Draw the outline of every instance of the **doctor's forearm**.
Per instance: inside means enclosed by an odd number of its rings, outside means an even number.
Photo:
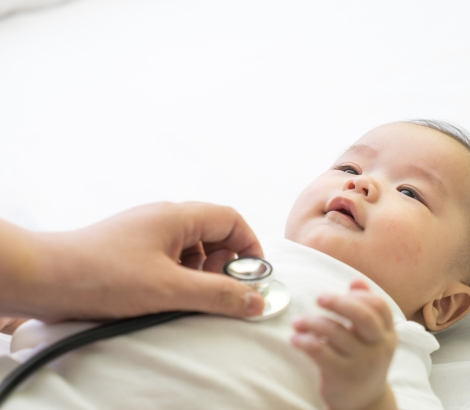
[[[28,231],[6,222],[0,219],[0,315],[5,316],[23,316],[22,306],[27,296],[34,293],[34,287],[38,277],[38,267],[42,257],[40,253],[40,246],[34,234]]]
[[[81,310],[82,305],[86,304],[83,289],[80,289],[80,283],[94,282],[88,274],[88,282],[83,279],[85,275],[77,274],[81,267],[77,258],[76,246],[70,244],[73,233],[46,233],[30,232],[0,219],[0,317],[34,318],[45,320],[57,320],[64,316],[72,318]]]

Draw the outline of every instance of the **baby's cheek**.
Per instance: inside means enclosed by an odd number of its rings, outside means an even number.
[[[296,242],[301,243],[307,246],[309,245],[307,243],[303,243],[310,230],[310,225],[314,224],[318,218],[323,217],[323,203],[317,199],[319,198],[319,192],[318,191],[309,187],[297,198],[295,203],[288,216],[285,227],[285,237]]]
[[[402,218],[387,219],[384,226],[383,238],[387,243],[381,245],[386,249],[386,255],[382,255],[391,262],[399,265],[403,264],[415,266],[421,262],[423,253],[423,235],[426,232],[414,225],[412,221],[407,221]]]

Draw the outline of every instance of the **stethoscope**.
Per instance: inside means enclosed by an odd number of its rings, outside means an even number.
[[[262,258],[246,257],[242,257],[228,262],[223,269],[224,273],[250,286],[255,290],[263,295],[265,304],[262,314],[254,317],[246,318],[246,320],[253,321],[259,321],[268,319],[277,316],[286,310],[290,302],[290,293],[287,287],[280,282],[274,279],[273,270],[272,265]]]
[[[10,373],[0,385],[0,406],[18,385],[37,370],[46,364],[60,356],[71,351],[94,342],[165,323],[183,317],[198,314],[200,312],[187,312],[175,311],[147,315],[118,320],[72,335],[53,344],[33,356]],[[259,321],[269,319],[279,315],[286,310],[290,302],[290,293],[286,286],[273,278],[273,268],[265,259],[251,257],[242,257],[228,262],[223,268],[223,272],[229,276],[247,284],[263,295],[265,306],[261,315],[245,319],[251,321]]]

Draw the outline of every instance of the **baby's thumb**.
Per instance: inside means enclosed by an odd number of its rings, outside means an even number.
[[[262,313],[264,306],[264,300],[262,295],[252,289],[252,288],[222,274],[208,274],[199,271],[190,273],[187,278],[191,283],[187,296],[183,302],[182,309],[187,310],[238,317],[243,317],[256,316]]]

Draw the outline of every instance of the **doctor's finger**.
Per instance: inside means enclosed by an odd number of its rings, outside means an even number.
[[[201,242],[198,242],[197,244],[184,250],[180,256],[180,264],[188,268],[198,270],[202,269],[206,256],[204,252],[203,246]]]
[[[207,258],[205,260],[203,264],[204,271],[215,272],[220,274],[223,270],[224,265],[235,257],[235,253],[225,248],[221,248],[223,249],[218,249],[211,252],[206,253]]]
[[[177,210],[179,214],[179,218],[174,218],[182,229],[183,234],[182,245],[183,249],[194,245],[200,241],[206,246],[218,247],[218,249],[225,248],[241,256],[252,256],[263,257],[262,249],[260,244],[254,233],[243,218],[234,209],[229,207],[203,203],[194,202],[186,203],[176,204]]]

